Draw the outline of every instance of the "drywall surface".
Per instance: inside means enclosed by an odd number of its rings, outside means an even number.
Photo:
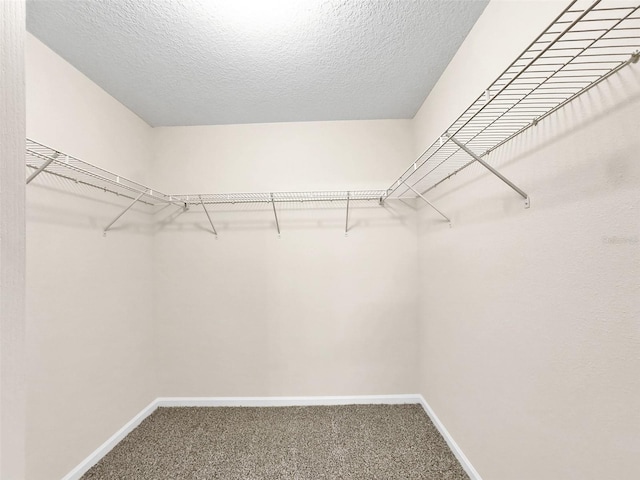
[[[426,208],[419,211],[420,316],[420,390],[484,480],[574,480],[613,478],[629,480],[638,478],[640,450],[640,355],[640,166],[639,162],[640,68],[636,64],[614,76],[489,156],[489,161],[531,195],[532,207],[525,211],[521,197],[476,164],[428,194],[428,198],[453,218],[453,228],[444,227]],[[459,98],[474,99],[512,59],[552,18],[566,2],[542,4],[491,2],[415,120],[416,150],[426,147],[464,107]]]
[[[149,217],[137,211],[129,212],[105,239],[100,229],[112,220],[130,201],[41,174],[27,189],[27,336],[28,358],[27,445],[27,479],[48,480],[62,477],[128,421],[154,398],[152,346],[152,232],[145,223]],[[151,128],[33,37],[28,35],[26,49],[27,73],[27,137],[137,180],[145,182],[151,156],[150,141]]]
[[[414,391],[417,360],[416,337],[416,249],[415,212],[411,206],[396,202],[381,208],[375,201],[365,205],[351,201],[350,230],[345,238],[346,204],[277,205],[281,236],[277,235],[272,205],[240,205],[209,208],[219,239],[215,239],[202,208],[193,207],[184,214],[174,206],[159,214],[160,227],[155,239],[156,335],[161,396],[222,396],[339,395],[403,393]],[[183,192],[209,192],[380,189],[412,158],[410,122],[401,120],[155,128],[154,182],[158,188]]]
[[[25,393],[24,370],[25,294],[25,203],[23,158],[25,123],[24,53],[25,21],[24,3],[17,1],[0,2],[0,213],[0,478],[10,480],[24,479],[25,449],[25,412],[24,403]]]

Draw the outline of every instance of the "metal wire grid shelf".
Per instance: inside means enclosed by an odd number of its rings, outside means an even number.
[[[165,205],[178,202],[171,200],[169,196],[149,187],[67,154],[58,151],[35,141],[27,139],[25,155],[26,167],[30,171],[25,183],[30,183],[43,172],[54,177],[80,185],[93,188],[131,200],[130,204],[113,220],[103,229],[104,234],[128,211],[137,203],[149,206]]]
[[[640,57],[640,4],[631,5],[625,0],[574,0],[473,103],[387,190],[204,194],[166,194],[31,140],[26,143],[26,166],[30,170],[27,184],[44,172],[55,177],[108,192],[131,200],[130,204],[104,229],[105,234],[136,202],[151,206],[173,204],[186,208],[195,205],[201,205],[211,225],[213,233],[218,235],[206,205],[258,203],[272,204],[278,234],[280,230],[276,203],[346,201],[345,234],[349,227],[349,206],[351,201],[377,201],[381,203],[390,198],[400,198],[410,192],[421,198],[450,223],[449,218],[425,198],[424,194],[473,163],[477,161],[502,180],[525,199],[525,207],[529,206],[528,195],[484,160],[489,153],[536,124],[569,102],[629,64],[636,63]]]
[[[169,196],[151,188],[59,151],[29,139],[26,139],[26,166],[31,171],[26,183],[31,183],[39,174],[43,172],[74,183],[91,187],[132,200],[137,198],[140,203],[152,206],[171,203]]]
[[[423,195],[477,160],[525,199],[525,207],[529,206],[529,195],[483,160],[489,153],[536,124],[575,98],[631,63],[636,63],[640,56],[640,4],[631,5],[629,1],[613,0],[574,0],[526,49],[462,114],[434,143],[429,146],[385,192],[384,199],[401,197],[411,192],[429,203]],[[438,210],[444,218],[449,219]]]
[[[137,203],[152,206],[174,204],[186,209],[195,205],[201,205],[211,225],[213,233],[218,235],[206,205],[219,204],[265,203],[272,204],[278,233],[281,233],[275,205],[279,203],[310,202],[346,202],[346,211],[345,234],[348,230],[350,201],[373,201],[380,202],[385,192],[384,190],[334,191],[251,193],[209,194],[188,194],[168,195],[89,163],[29,139],[26,140],[26,166],[29,171],[26,183],[31,183],[39,174],[44,173],[69,182],[93,188],[131,200],[130,204],[111,222],[104,229],[104,234],[129,210]]]
[[[318,191],[296,192],[252,193],[210,194],[190,194],[170,195],[171,199],[176,200],[187,205],[212,204],[232,204],[255,203],[290,203],[299,202],[303,203],[316,202],[334,202],[351,200],[352,201],[374,201],[379,202],[385,194],[385,190],[362,190],[358,191]]]
[[[375,201],[381,203],[385,190],[361,190],[359,191],[324,191],[290,192],[250,193],[210,194],[179,194],[169,196],[173,200],[177,200],[184,204],[186,208],[193,205],[201,205],[210,224],[213,234],[217,235],[217,231],[206,205],[253,204],[271,204],[278,236],[281,232],[276,204],[283,203],[346,202],[345,235],[347,235],[349,228],[350,205],[352,201]]]

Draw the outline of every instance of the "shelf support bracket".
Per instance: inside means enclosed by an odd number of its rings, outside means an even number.
[[[350,192],[347,192],[347,199],[346,212],[345,231],[345,236],[347,236],[349,227],[349,216],[350,196]]]
[[[203,201],[201,195],[199,198],[201,204],[208,219],[213,231],[213,233],[216,237],[217,239],[217,232],[211,218],[209,213]]]
[[[186,211],[187,210],[189,209],[188,204],[186,201],[182,200],[177,200],[173,199],[173,195],[169,195],[169,199],[167,200],[167,204],[170,205],[174,205],[179,207]]]
[[[512,182],[490,165],[472,151],[465,145],[452,136],[448,136],[449,139],[470,156],[477,161],[511,188],[521,196],[525,199],[525,208],[530,208],[530,199],[527,193],[525,192]]]
[[[280,235],[280,230],[278,218],[276,209],[275,204],[273,193],[270,194],[271,198],[271,201],[273,209],[278,235]]]
[[[405,181],[402,181],[402,183],[418,196],[425,202],[433,209],[449,222],[450,226],[452,222],[451,219],[442,212],[429,201],[419,192],[416,190]]]
[[[107,233],[116,222],[128,211],[147,193],[147,190],[145,190],[136,197],[117,217],[104,228],[103,232],[103,236],[106,236]]]
[[[27,186],[29,184],[41,173],[55,160],[56,160],[59,155],[58,151],[50,157],[35,171],[27,178],[26,182]]]

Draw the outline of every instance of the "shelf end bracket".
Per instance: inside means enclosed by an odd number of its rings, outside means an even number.
[[[452,222],[450,218],[442,212],[429,201],[419,192],[416,190],[405,181],[402,181],[403,184],[419,197],[444,218],[446,219],[450,226],[451,226]]]
[[[526,192],[525,192],[507,178],[477,155],[472,151],[465,145],[452,136],[448,136],[449,139],[470,156],[477,161],[511,188],[523,198],[525,202],[525,208],[530,208],[530,198]]]
[[[103,232],[103,236],[106,236],[107,233],[116,222],[128,211],[149,191],[145,190],[137,196],[121,213],[104,228]]]
[[[56,152],[51,156],[35,171],[26,179],[26,184],[28,185],[29,184],[41,173],[55,160],[56,160],[60,153]]]

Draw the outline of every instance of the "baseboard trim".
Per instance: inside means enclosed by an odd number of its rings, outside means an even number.
[[[146,418],[158,408],[157,398],[147,406],[120,429],[65,476],[61,480],[78,480],[92,467],[110,451]]]
[[[451,450],[471,480],[482,480],[481,476],[473,466],[462,450],[456,442],[430,406],[426,401],[422,395],[418,395],[421,405],[434,424],[449,446]]]
[[[421,397],[417,395],[363,395],[361,396],[310,396],[288,397],[161,397],[157,399],[158,407],[213,407],[234,406],[257,407],[292,406],[350,405],[357,404],[421,404]]]
[[[420,404],[432,421],[443,437],[471,480],[483,480],[432,409],[421,394],[406,394],[404,395],[371,395],[349,396],[263,397],[159,397],[153,401],[99,447],[61,480],[78,480],[123,439],[159,407],[202,407],[245,406],[250,407],[298,406],[346,405],[363,404]]]

